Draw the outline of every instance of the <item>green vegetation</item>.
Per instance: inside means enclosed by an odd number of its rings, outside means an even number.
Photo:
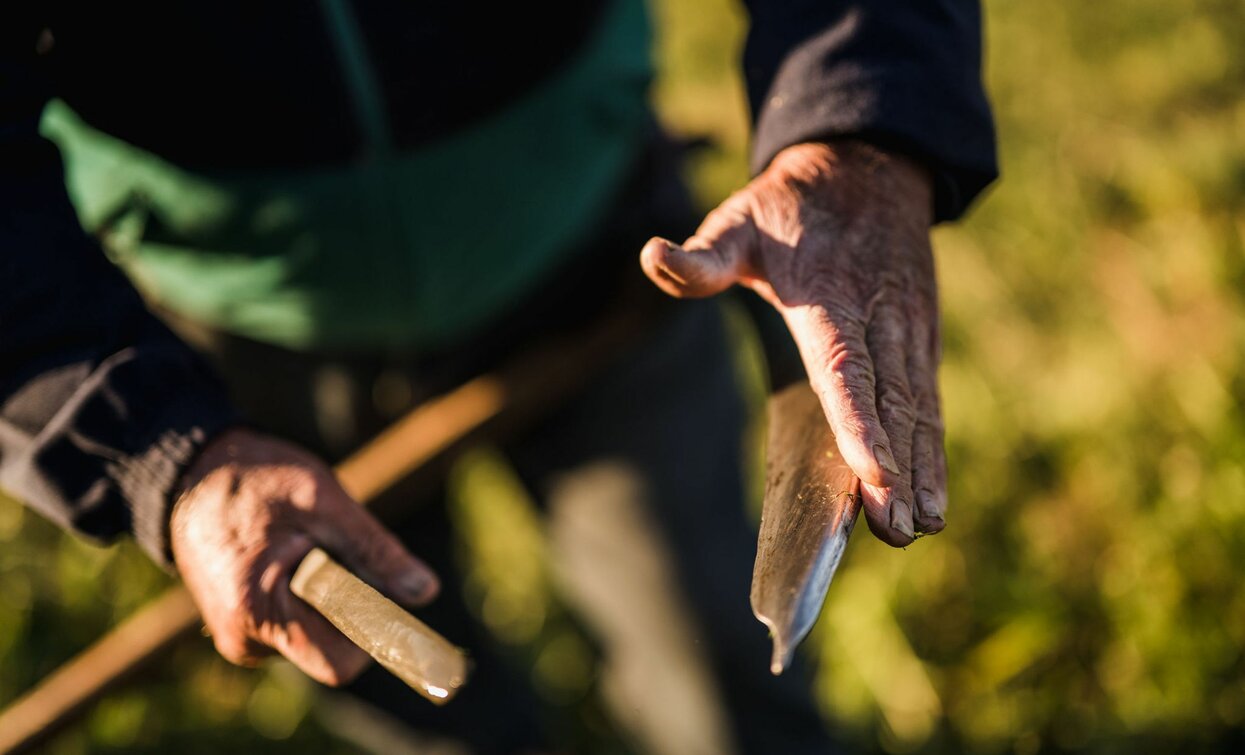
[[[1216,751],[1243,738],[1245,696],[1245,382],[1245,6],[1237,0],[1105,0],[1093,3],[1036,3],[988,1],[988,77],[999,120],[1005,177],[965,223],[937,231],[936,242],[945,316],[944,392],[953,503],[947,532],[896,552],[858,532],[810,645],[822,666],[817,687],[828,716],[862,751],[1019,753],[1087,749],[1095,752]],[[237,670],[214,658],[206,642],[190,642],[55,743],[54,752],[255,750],[294,752],[351,750],[324,732],[306,685],[281,665],[266,673]],[[11,502],[0,502],[0,702],[8,701],[168,583],[131,545],[103,551],[74,541]],[[484,618],[510,643],[555,704],[572,709],[592,683],[591,652],[549,595],[538,527],[497,460],[484,455],[460,471],[454,488],[473,594]],[[679,133],[711,136],[717,144],[692,161],[691,179],[707,205],[745,178],[746,121],[734,61],[744,22],[726,0],[661,1],[657,8],[662,69],[656,99],[666,121]],[[523,570],[497,568],[518,553]]]

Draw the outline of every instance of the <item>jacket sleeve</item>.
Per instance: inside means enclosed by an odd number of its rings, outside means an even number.
[[[745,77],[755,123],[752,168],[759,173],[781,149],[801,142],[843,137],[858,137],[906,153],[924,163],[935,175],[935,218],[940,221],[958,218],[972,201],[998,175],[992,118],[981,81],[981,14],[977,0],[747,0],[752,22],[744,57]]]
[[[0,34],[0,487],[56,523],[95,539],[108,540],[129,531],[159,564],[170,565],[167,526],[171,493],[183,468],[210,436],[235,420],[223,389],[196,355],[151,315],[127,280],[80,227],[65,190],[60,159],[55,147],[38,135],[38,120],[49,93],[32,62],[38,31],[9,24]]]

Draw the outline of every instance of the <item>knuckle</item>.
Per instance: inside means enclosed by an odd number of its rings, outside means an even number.
[[[916,413],[910,401],[896,395],[879,397],[879,414],[883,423],[889,425],[895,425],[909,432],[915,426],[916,418]]]
[[[327,498],[332,498],[325,494],[333,483],[319,469],[307,464],[295,464],[282,467],[278,472],[279,477],[277,483],[284,494],[284,498],[296,509],[306,512],[313,511],[324,504]]]
[[[276,621],[262,621],[257,624],[253,634],[257,641],[270,648],[279,648],[290,645],[289,634],[285,627]]]
[[[881,303],[886,302],[892,306],[896,306],[911,296],[911,286],[904,268],[886,267],[877,272],[874,277],[876,285],[874,301]]]
[[[824,361],[824,372],[830,376],[833,383],[843,387],[858,388],[870,385],[873,381],[872,361],[864,348],[839,340],[828,349]]]
[[[736,224],[747,221],[753,209],[754,194],[745,187],[734,192],[707,214],[705,220],[706,224],[712,222],[727,224]]]
[[[746,215],[739,203],[728,199],[727,201],[712,210],[706,215],[702,224],[696,235],[710,235],[741,223],[746,219]]]
[[[913,427],[916,421],[918,413],[913,394],[906,382],[895,378],[878,379],[876,390],[876,397],[879,413],[883,420],[900,421],[907,427]]]
[[[867,397],[862,390],[855,390],[846,384],[830,385],[819,392],[822,404],[831,407],[830,413],[836,434],[863,439],[875,435],[880,428],[878,419],[872,409],[871,390]]]
[[[889,371],[878,376],[876,380],[876,392],[879,403],[884,402],[907,405],[915,410],[915,397],[907,381],[903,377]]]

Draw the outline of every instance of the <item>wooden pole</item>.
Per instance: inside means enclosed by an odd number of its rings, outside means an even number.
[[[653,320],[654,308],[640,305],[606,318],[587,332],[570,333],[548,341],[493,373],[480,376],[441,396],[420,405],[335,468],[344,488],[364,504],[412,473],[437,468],[465,444],[486,431],[499,435],[519,429],[572,395],[607,360],[635,338]],[[65,664],[0,713],[0,753],[27,752],[87,710],[106,693],[154,659],[199,624],[199,612],[184,587],[176,586],[166,591]]]

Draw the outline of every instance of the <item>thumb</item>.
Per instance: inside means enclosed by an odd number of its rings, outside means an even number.
[[[737,193],[705,217],[696,234],[679,246],[656,236],[646,244],[641,253],[641,266],[651,281],[668,294],[678,298],[702,298],[720,293],[747,276],[752,267],[758,235],[747,200]]]
[[[326,494],[322,497],[323,513],[315,518],[312,536],[326,545],[336,558],[379,591],[410,607],[423,606],[435,598],[440,588],[439,581],[432,569],[410,553],[400,541],[371,514],[342,491],[338,495]]]

